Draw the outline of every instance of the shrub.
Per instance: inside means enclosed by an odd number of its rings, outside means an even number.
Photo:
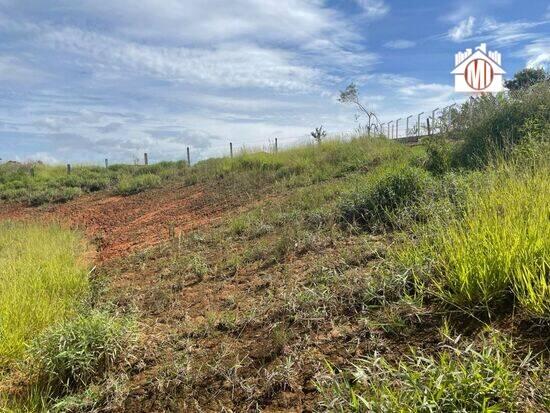
[[[550,121],[550,92],[549,81],[537,84],[529,89],[512,93],[508,96],[501,95],[495,96],[485,95],[468,104],[464,105],[460,114],[457,118],[457,128],[450,133],[455,137],[465,142],[453,153],[453,162],[455,166],[477,167],[487,165],[494,159],[508,154],[510,149],[519,143],[525,138],[524,127],[527,121],[536,122],[547,125]]]
[[[392,169],[388,171],[375,183],[351,193],[342,203],[340,207],[341,218],[344,222],[358,225],[364,228],[374,230],[384,227],[394,227],[399,225],[397,216],[400,210],[411,208],[417,203],[430,185],[430,179],[426,171],[415,167],[406,167],[404,168]]]
[[[138,193],[151,188],[158,187],[161,182],[161,177],[151,174],[144,174],[131,177],[127,176],[122,177],[117,185],[115,189],[115,194],[125,195],[129,195]]]
[[[61,188],[50,188],[43,190],[32,191],[28,194],[27,201],[30,206],[38,206],[47,203],[61,203],[66,202],[79,196],[82,194],[82,190],[77,187],[63,187]]]
[[[443,174],[447,172],[451,169],[452,149],[450,142],[443,137],[432,137],[426,139],[423,141],[427,154],[427,158],[425,166],[427,170],[437,175]]]
[[[338,375],[331,369],[328,377],[320,380],[318,385],[324,398],[322,405],[325,410],[347,412],[452,412],[483,412],[516,411],[525,406],[521,401],[520,384],[522,377],[512,368],[522,362],[512,355],[513,347],[508,340],[498,338],[484,343],[480,350],[476,350],[472,345],[465,347],[456,345],[443,350],[435,357],[421,352],[406,356],[397,363],[392,363],[377,355],[356,361],[354,370]]]
[[[29,372],[35,385],[44,393],[48,394],[49,398],[55,398],[81,390],[95,380],[100,380],[126,350],[133,336],[132,324],[126,320],[113,317],[103,312],[94,312],[88,315],[77,317],[48,329],[31,344],[28,350],[28,364]]]

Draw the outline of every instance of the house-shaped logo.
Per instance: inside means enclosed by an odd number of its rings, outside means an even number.
[[[483,93],[500,92],[504,90],[503,75],[505,72],[501,66],[501,54],[496,51],[487,52],[487,47],[486,43],[481,43],[472,53],[472,49],[467,49],[463,52],[459,52],[455,54],[455,69],[451,72],[455,77],[455,92],[478,93]]]

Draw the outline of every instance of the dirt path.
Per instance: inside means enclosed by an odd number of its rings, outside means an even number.
[[[126,197],[116,196],[106,193],[98,193],[84,196],[64,204],[35,208],[18,205],[0,205],[0,220],[9,219],[23,219],[56,220],[82,230],[99,248],[98,261],[104,261],[113,258],[127,255],[137,250],[152,246],[169,238],[169,227],[173,224],[176,234],[215,224],[224,218],[229,211],[240,208],[250,201],[245,197],[239,197],[229,193],[222,187],[210,187],[206,190],[202,185],[187,186],[181,185],[173,185]]]

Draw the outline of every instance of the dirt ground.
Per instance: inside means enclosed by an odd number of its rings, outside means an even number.
[[[64,204],[50,205],[38,208],[15,204],[0,205],[0,220],[13,219],[54,220],[82,230],[98,250],[97,262],[128,255],[133,252],[147,248],[169,239],[172,227],[175,235],[210,226],[226,218],[229,212],[239,210],[251,200],[247,197],[229,196],[223,187],[211,187],[206,190],[202,185],[185,186],[181,184],[148,191],[131,196],[115,196],[105,192],[101,192],[80,197]]]

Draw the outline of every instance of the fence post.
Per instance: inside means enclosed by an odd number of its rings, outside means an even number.
[[[108,160],[109,159],[105,158],[105,168],[108,168],[109,167]]]
[[[400,118],[396,120],[396,134],[395,138],[399,138],[399,121],[403,119],[401,118]]]
[[[278,153],[278,138],[275,138],[275,153]]]
[[[34,167],[33,165],[30,170],[30,174],[32,178],[33,177],[35,176],[35,172]]]
[[[233,158],[233,145],[231,141],[230,144],[230,157]]]
[[[421,115],[425,112],[422,112],[418,114],[417,121],[417,136],[420,136],[421,134]]]
[[[71,174],[71,165],[69,164],[67,164],[67,174]]]
[[[191,166],[190,153],[190,149],[191,148],[187,147],[187,160],[188,166]]]
[[[144,153],[144,165],[148,165],[148,154],[146,153]]]
[[[430,119],[428,116],[427,121],[427,129],[428,137],[431,133],[430,132]]]

